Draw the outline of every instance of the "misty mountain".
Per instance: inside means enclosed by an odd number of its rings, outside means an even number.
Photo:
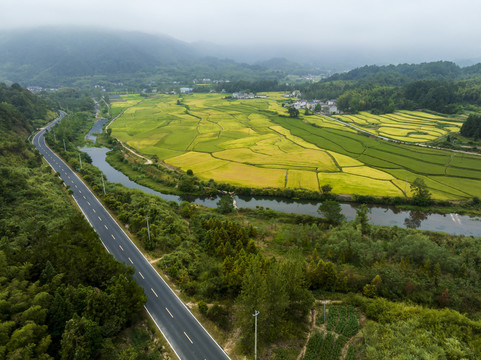
[[[285,60],[254,64],[239,63],[233,60],[221,59],[209,55],[209,50],[200,51],[194,46],[167,36],[153,35],[142,33],[96,29],[45,27],[37,29],[9,31],[0,32],[0,81],[17,82],[24,85],[37,85],[47,87],[55,87],[68,85],[87,86],[103,80],[124,82],[133,81],[143,81],[148,82],[152,80],[189,82],[196,78],[224,79],[231,80],[279,80],[292,73],[309,72],[307,67]]]
[[[76,28],[43,28],[39,29],[4,32],[0,35],[0,79],[18,82],[31,82],[40,84],[61,82],[66,79],[77,77],[116,74],[126,74],[146,72],[153,72],[157,67],[177,63],[195,57],[195,53],[187,44],[165,36],[156,36],[135,32],[124,32],[100,30],[91,30]]]

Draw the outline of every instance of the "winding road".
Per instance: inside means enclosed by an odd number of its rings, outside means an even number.
[[[117,260],[135,268],[135,273],[134,277],[138,284],[143,287],[147,300],[145,308],[180,360],[211,360],[230,359],[227,355],[197,320],[186,306],[166,283],[118,224],[91,191],[70,167],[46,145],[44,136],[46,132],[67,114],[60,111],[60,116],[55,120],[37,133],[33,138],[32,142],[51,167],[60,174],[61,179],[73,190],[73,197],[88,221],[98,234],[104,246]]]

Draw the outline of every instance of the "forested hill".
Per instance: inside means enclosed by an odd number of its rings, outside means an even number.
[[[0,359],[89,359],[98,358],[102,348],[130,324],[136,313],[142,310],[145,299],[142,289],[133,281],[130,270],[107,254],[97,235],[67,197],[67,191],[61,182],[42,161],[40,156],[26,140],[31,129],[48,121],[53,115],[46,102],[17,85],[9,87],[0,83]]]
[[[242,64],[232,61],[202,56],[189,44],[166,36],[152,35],[136,32],[117,31],[100,29],[70,28],[46,28],[0,32],[0,81],[17,82],[25,86],[33,85],[47,87],[94,85],[103,80],[127,83],[132,80],[151,81],[154,75],[163,81],[178,81],[207,78],[237,80],[277,79],[284,75],[280,71],[270,70],[265,66]]]
[[[27,90],[16,84],[9,87],[0,82],[0,131],[4,132],[4,136],[15,135],[27,137],[34,127],[40,123],[44,122],[49,110],[47,103]]]
[[[360,67],[347,72],[333,75],[323,81],[326,82],[340,80],[360,80],[364,79],[370,81],[387,85],[401,85],[411,81],[420,80],[457,80],[474,76],[481,76],[481,64],[471,66],[462,68],[453,62],[445,61],[432,62],[417,64],[406,64],[379,66],[375,65]]]
[[[315,83],[306,85],[301,90],[305,97],[309,99],[338,99],[338,107],[342,112],[355,113],[359,111],[370,111],[374,113],[387,113],[402,109],[412,110],[421,108],[449,114],[467,110],[471,111],[473,106],[481,106],[481,64],[463,68],[451,62],[440,61],[430,63],[381,66],[367,66],[355,69],[343,74],[337,74]]]

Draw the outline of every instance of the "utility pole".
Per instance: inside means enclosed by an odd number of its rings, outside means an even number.
[[[64,150],[66,153],[66,148],[65,139],[63,139]]]
[[[80,169],[84,168],[82,166],[81,156],[79,152],[79,155]]]
[[[102,182],[103,186],[103,190],[105,196],[106,195],[105,184],[104,182],[103,175],[101,175]]]
[[[254,314],[253,315],[255,318],[255,358],[254,360],[258,359],[257,358],[257,316],[259,315],[259,311],[255,310]]]
[[[149,243],[150,245],[150,240],[151,240],[150,236],[150,232],[148,218],[149,220],[148,214],[146,217],[147,223],[147,227],[148,235]]]

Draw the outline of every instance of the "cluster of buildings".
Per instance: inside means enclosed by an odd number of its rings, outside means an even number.
[[[32,93],[37,94],[43,91],[52,92],[59,90],[55,88],[45,88],[38,86],[27,86],[27,90],[28,90]]]
[[[307,109],[313,112],[320,112],[324,114],[330,114],[328,115],[336,114],[340,113],[337,106],[337,100],[333,99],[326,102],[323,102],[319,100],[315,100],[309,101],[301,99],[289,105],[297,109]]]
[[[232,93],[232,98],[235,99],[250,99],[261,98],[265,98],[268,96],[266,95],[260,95],[247,93],[239,92],[236,92]]]

